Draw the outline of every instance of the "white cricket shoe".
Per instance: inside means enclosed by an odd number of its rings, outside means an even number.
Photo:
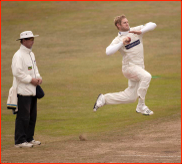
[[[137,105],[136,111],[137,113],[141,113],[141,114],[149,116],[150,115],[154,114],[154,112],[149,109],[146,105]]]
[[[30,144],[37,145],[41,145],[41,143],[42,142],[33,140],[29,142]]]
[[[33,147],[33,144],[26,142],[19,144],[15,144],[15,147],[20,148],[27,147],[28,148]]]
[[[99,94],[99,95],[94,105],[93,110],[95,113],[99,107],[101,107],[105,104],[105,100],[103,94]]]

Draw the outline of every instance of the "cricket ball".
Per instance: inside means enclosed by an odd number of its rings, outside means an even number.
[[[129,38],[128,36],[128,42],[132,41],[131,40],[130,36]]]
[[[80,141],[86,141],[87,139],[86,140],[86,135],[82,134],[79,136]]]

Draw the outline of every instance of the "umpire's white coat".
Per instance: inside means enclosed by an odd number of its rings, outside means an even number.
[[[35,96],[36,94],[36,86],[35,86],[32,84],[31,83],[32,78],[41,78],[37,67],[34,54],[31,49],[26,48],[24,45],[21,45],[19,50],[14,54],[12,61],[12,72],[14,77],[13,80],[13,85],[15,85],[16,83],[17,89],[17,93],[24,96]]]
[[[123,57],[122,64],[122,71],[125,77],[129,79],[128,84],[128,88],[127,88],[123,91],[115,93],[109,93],[104,95],[105,103],[106,104],[111,104],[130,103],[136,101],[137,98],[140,97],[145,100],[145,96],[151,80],[151,74],[147,72],[144,68],[144,59],[143,46],[143,42],[142,38],[145,31],[146,32],[152,30],[157,26],[155,25],[157,24],[149,22],[151,23],[147,23],[144,27],[143,25],[132,28],[130,28],[130,31],[142,31],[142,29],[144,29],[141,35],[139,35],[127,32],[119,32],[118,35],[107,48],[111,48],[112,50],[112,46],[118,45],[120,44],[119,50],[121,53]],[[129,45],[124,46],[122,43],[123,43],[123,39],[127,37],[131,37],[131,41]],[[106,48],[106,53],[107,55],[111,55],[113,53],[108,53]]]

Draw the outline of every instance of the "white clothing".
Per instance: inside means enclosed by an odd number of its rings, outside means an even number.
[[[40,78],[42,79],[37,68],[34,54],[31,49],[26,48],[24,45],[21,45],[19,50],[14,54],[12,61],[12,72],[14,77],[13,82],[14,83],[19,83],[18,87],[17,88],[17,94],[19,94],[25,96],[35,96],[36,94],[36,86],[35,86],[32,84],[31,83],[32,78]]]
[[[12,86],[9,90],[9,93],[7,101],[7,108],[9,109],[13,109],[17,111],[18,110],[17,107],[17,89],[16,88]]]
[[[155,23],[151,22],[148,22],[150,23],[145,24],[143,28],[140,30],[142,33],[143,34],[147,32],[155,29],[157,25]]]
[[[135,102],[139,96],[143,99],[145,99],[145,95],[146,95],[149,84],[151,80],[151,75],[141,67],[136,65],[131,65],[125,69],[123,69],[123,72],[124,76],[128,78],[128,88],[127,88],[123,91],[115,93],[109,93],[104,95],[105,100],[105,104],[123,104]]]
[[[143,25],[131,28],[130,31],[141,31],[142,33],[143,34],[139,35],[127,32],[119,32],[118,35],[106,49],[106,55],[110,55],[116,52],[116,51],[120,51],[123,57],[122,64],[122,71],[125,77],[129,79],[128,84],[128,88],[121,92],[113,93],[109,93],[104,95],[105,100],[105,104],[112,104],[129,103],[134,102],[139,97],[144,100],[145,100],[145,96],[151,80],[151,74],[147,72],[144,68],[144,59],[143,46],[143,42],[142,38],[144,33],[148,31],[152,30],[156,27],[155,23],[149,22],[151,23],[147,23],[144,27]],[[124,46],[123,43],[123,39],[127,37],[128,37],[132,38],[130,44]]]
[[[147,23],[144,27],[143,25],[131,28],[130,27],[130,31],[141,31],[142,33],[143,34],[139,35],[127,32],[119,32],[118,35],[106,49],[106,54],[109,55],[113,54],[119,50],[121,53],[123,57],[122,65],[130,64],[128,63],[130,62],[137,65],[144,65],[144,61],[143,46],[143,42],[142,37],[144,32],[145,33],[149,31],[154,29],[156,26],[156,24],[151,22],[149,23]],[[131,41],[129,45],[124,46],[123,43],[123,39],[127,37],[131,37]]]
[[[106,49],[106,53],[107,55],[111,55],[118,51],[123,45],[123,41],[122,41],[117,44],[113,44],[111,43]],[[155,23],[150,22],[148,23],[144,26],[143,27],[140,31],[141,31],[143,35],[145,33],[147,32],[155,29],[156,25]],[[119,32],[120,35],[127,36],[125,35],[129,34],[129,31],[125,32]],[[131,31],[134,29],[132,28],[130,31]]]
[[[123,45],[123,42],[119,42],[118,44],[111,45],[106,48],[106,54],[109,55],[113,54],[119,50]]]

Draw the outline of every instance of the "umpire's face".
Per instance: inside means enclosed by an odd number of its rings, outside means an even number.
[[[129,31],[129,29],[130,29],[128,20],[125,18],[124,18],[121,23],[121,25],[118,25],[119,30],[122,31]]]
[[[34,43],[34,38],[32,37],[33,38],[29,38],[23,39],[23,45],[28,48],[31,49]]]

